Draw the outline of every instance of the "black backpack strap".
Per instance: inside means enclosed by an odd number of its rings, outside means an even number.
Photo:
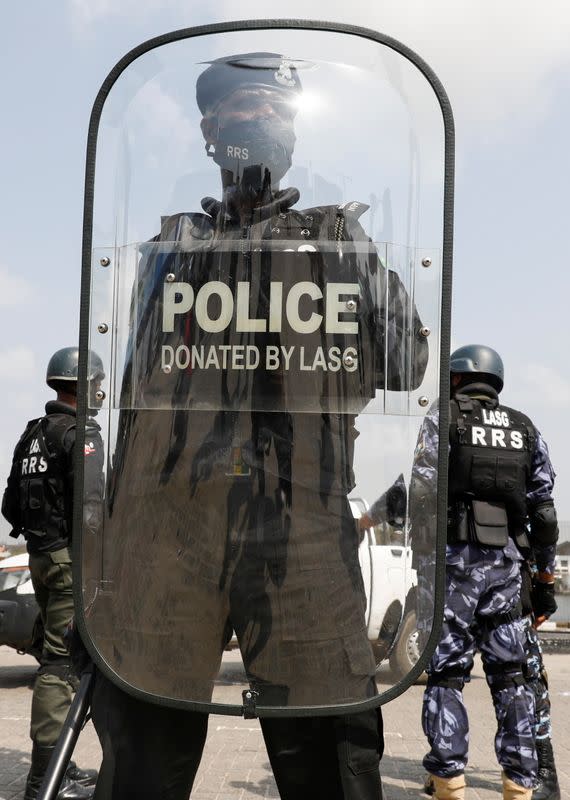
[[[465,417],[461,412],[465,410],[460,404],[459,398],[455,397],[450,403],[450,428],[452,431],[454,427],[457,431],[457,435],[459,442],[463,442],[467,428],[466,426]],[[472,410],[472,402],[470,408],[466,410]]]

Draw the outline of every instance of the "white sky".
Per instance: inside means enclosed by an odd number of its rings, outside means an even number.
[[[367,26],[399,39],[420,54],[437,73],[449,94],[456,119],[457,155],[453,333],[454,347],[473,341],[490,344],[502,354],[507,369],[503,401],[528,413],[548,441],[558,477],[555,495],[561,519],[570,519],[570,384],[567,299],[570,294],[567,235],[570,125],[570,6],[561,1],[480,0],[474,1],[364,0],[316,2],[291,0],[275,7],[273,16],[321,19]],[[0,106],[3,112],[0,139],[0,377],[3,387],[0,423],[0,481],[4,484],[15,443],[27,419],[40,414],[51,394],[43,382],[47,360],[53,351],[77,340],[84,162],[87,127],[93,100],[106,74],[123,55],[140,42],[170,30],[235,18],[236,3],[205,4],[194,0],[71,0],[49,3],[33,0],[4,7],[0,56]],[[242,19],[272,16],[269,4],[240,0],[239,15]]]

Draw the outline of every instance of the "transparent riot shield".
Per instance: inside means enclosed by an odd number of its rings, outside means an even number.
[[[437,635],[437,614],[441,612],[441,565],[446,503],[446,445],[439,454],[439,429],[447,426],[448,371],[452,164],[452,119],[443,90],[425,63],[401,45],[369,30],[309,23],[254,22],[237,31],[231,24],[183,31],[146,43],[125,57],[108,77],[94,106],[88,151],[81,328],[82,375],[79,422],[88,464],[89,437],[96,428],[105,445],[104,475],[94,477],[79,464],[75,526],[78,618],[89,652],[106,675],[129,692],[154,701],[233,714],[323,714],[378,705],[403,690],[424,667]],[[103,360],[106,376],[94,392],[89,385],[91,351]],[[432,461],[422,472],[421,503],[417,489],[418,457],[428,432]]]

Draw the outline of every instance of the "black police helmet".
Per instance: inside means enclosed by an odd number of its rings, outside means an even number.
[[[450,374],[471,374],[479,376],[480,380],[489,384],[495,388],[498,393],[502,390],[504,383],[504,366],[500,355],[490,347],[483,345],[471,344],[459,348],[452,353],[450,359]]]
[[[51,357],[48,363],[46,375],[46,384],[52,388],[57,388],[62,383],[66,383],[77,382],[78,378],[79,351],[78,347],[66,347],[55,352]],[[92,380],[96,378],[104,379],[105,373],[103,363],[98,355],[92,351],[89,352],[89,371],[88,380]]]
[[[198,77],[196,88],[196,97],[199,108],[203,115],[214,108],[220,101],[238,88],[255,87],[268,88],[289,94],[299,94],[302,90],[297,70],[293,62],[278,54],[272,53],[259,52],[227,56],[211,62],[209,67]]]

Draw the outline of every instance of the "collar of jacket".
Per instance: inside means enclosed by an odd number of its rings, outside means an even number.
[[[491,385],[481,382],[474,382],[474,383],[464,385],[454,393],[453,397],[464,396],[488,404],[492,407],[499,405],[499,397],[497,392]]]
[[[45,410],[46,414],[60,414],[62,413],[71,415],[76,417],[76,409],[72,406],[57,400],[53,400],[46,403]]]

